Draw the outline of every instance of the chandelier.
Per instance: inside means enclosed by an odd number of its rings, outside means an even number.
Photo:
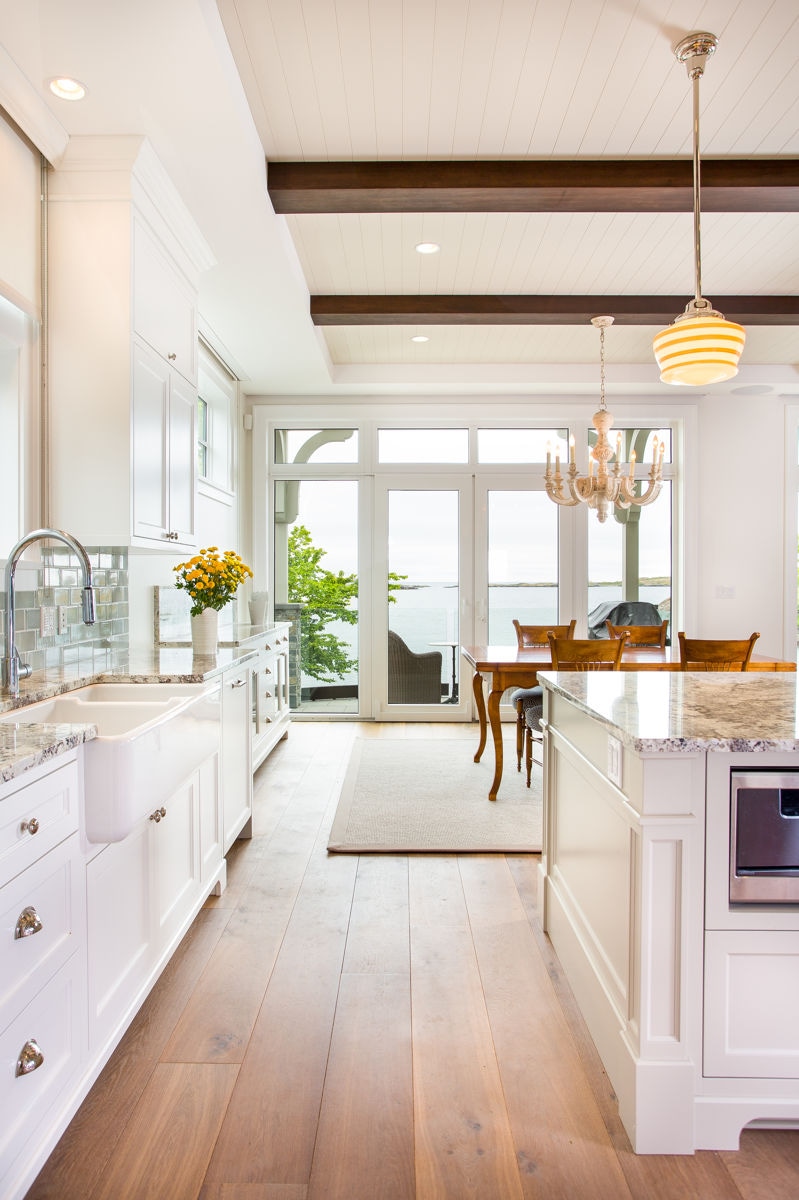
[[[669,327],[656,335],[653,342],[654,354],[661,373],[660,381],[672,384],[702,386],[730,379],[737,374],[739,359],[744,346],[745,334],[743,327],[725,319],[723,315],[713,309],[711,302],[701,297],[699,113],[699,81],[704,72],[706,61],[715,50],[719,40],[712,34],[701,31],[689,35],[676,46],[674,52],[678,60],[685,63],[693,88],[693,190],[695,297]]]
[[[556,504],[570,506],[583,503],[596,512],[599,523],[604,523],[613,507],[623,510],[632,506],[643,507],[653,502],[659,494],[662,486],[662,463],[665,444],[655,436],[653,444],[653,459],[649,473],[649,482],[640,496],[635,494],[635,475],[636,453],[632,451],[628,467],[624,470],[621,462],[622,434],[617,432],[614,466],[610,472],[608,468],[614,452],[607,435],[613,423],[613,415],[607,410],[605,398],[605,356],[604,349],[605,331],[613,322],[613,316],[596,316],[590,322],[600,331],[600,409],[593,415],[592,422],[597,432],[596,444],[589,449],[589,471],[587,476],[578,476],[575,460],[575,444],[573,434],[569,439],[569,464],[564,488],[564,477],[561,471],[560,454],[556,449],[555,470],[553,474],[551,462],[551,448],[548,443],[545,485],[547,494]]]

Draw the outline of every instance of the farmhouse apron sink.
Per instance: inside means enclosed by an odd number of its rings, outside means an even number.
[[[219,748],[220,735],[219,687],[200,684],[92,684],[0,715],[3,725],[93,725],[98,735],[84,744],[84,828],[88,842],[103,843],[123,840],[139,821],[168,800],[197,766]]]

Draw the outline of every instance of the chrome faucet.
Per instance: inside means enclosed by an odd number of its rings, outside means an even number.
[[[14,616],[15,578],[16,565],[25,549],[36,541],[49,539],[61,541],[79,558],[83,575],[82,618],[85,624],[92,625],[95,621],[95,603],[92,579],[92,570],[87,553],[83,546],[69,534],[57,529],[43,528],[31,532],[18,541],[8,555],[5,571],[6,619],[5,630],[5,650],[2,660],[2,684],[12,697],[19,696],[19,680],[31,675],[31,665],[21,663],[15,644],[15,620]]]

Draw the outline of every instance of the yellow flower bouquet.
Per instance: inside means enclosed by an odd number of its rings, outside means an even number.
[[[231,600],[238,587],[248,576],[252,578],[253,572],[234,551],[228,550],[220,554],[218,547],[212,546],[202,550],[187,562],[176,565],[173,569],[177,574],[176,587],[187,591],[192,601],[191,616],[196,616],[209,608],[219,611]]]

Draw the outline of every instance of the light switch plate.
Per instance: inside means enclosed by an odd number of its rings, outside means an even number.
[[[67,630],[67,606],[63,605],[59,605],[57,608],[57,629],[59,634],[64,634]]]
[[[622,744],[620,740],[611,735],[608,735],[607,744],[607,774],[609,781],[621,789],[622,784]]]
[[[40,636],[45,637],[54,636],[56,632],[56,610],[54,606],[40,606]]]

